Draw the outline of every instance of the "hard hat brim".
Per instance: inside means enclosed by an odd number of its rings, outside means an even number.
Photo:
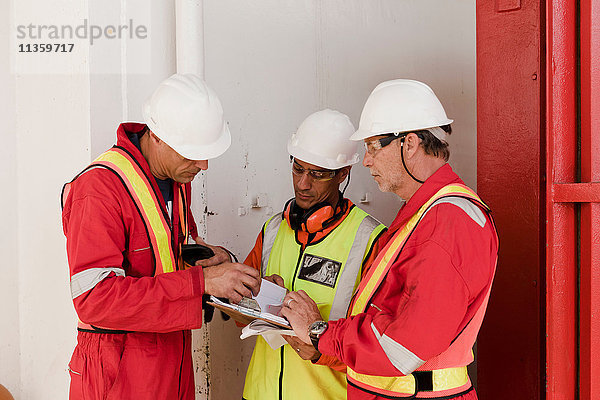
[[[184,157],[190,160],[207,160],[216,158],[223,154],[231,146],[231,134],[227,123],[223,123],[223,128],[218,140],[210,144],[206,144],[201,146],[185,146],[180,153],[176,148],[175,150]]]
[[[370,130],[366,129],[358,129],[349,139],[355,141],[360,141],[368,138],[380,135],[387,135],[393,133],[399,133],[410,132],[414,131],[425,130],[451,124],[453,121],[451,118],[436,124],[425,126],[405,127],[402,129],[393,129],[383,130],[378,132],[374,132]]]
[[[325,169],[334,170],[353,165],[357,163],[360,159],[359,153],[355,153],[352,158],[343,162],[339,162],[338,160],[331,159],[309,152],[298,146],[288,143],[288,153],[296,159]]]
[[[162,135],[160,131],[155,130],[156,128],[152,123],[151,120],[148,126],[152,132],[180,155],[187,159],[195,161],[213,159],[218,157],[224,153],[231,145],[231,134],[227,123],[223,124],[223,128],[218,140],[210,144],[198,145],[175,145],[164,139],[168,135]]]

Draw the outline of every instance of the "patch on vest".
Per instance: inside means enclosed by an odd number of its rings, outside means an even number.
[[[342,263],[337,261],[313,255],[306,254],[303,259],[298,276],[298,278],[327,286],[332,288],[335,287],[336,281],[340,271]]]

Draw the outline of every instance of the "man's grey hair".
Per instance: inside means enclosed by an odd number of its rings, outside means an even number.
[[[435,156],[443,159],[447,162],[450,156],[449,146],[447,142],[440,140],[427,130],[423,130],[415,132],[422,140],[421,144],[423,147],[426,154]],[[447,134],[451,134],[452,130],[450,125],[440,126]]]

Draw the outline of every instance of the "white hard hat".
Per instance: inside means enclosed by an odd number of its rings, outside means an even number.
[[[418,81],[402,79],[381,82],[372,92],[366,102],[362,112],[358,129],[350,139],[359,141],[377,135],[407,132],[421,130],[428,130],[440,140],[445,140],[445,132],[440,127],[454,122],[448,118],[442,105],[430,87],[423,83]]]
[[[307,117],[302,123],[295,134],[289,139],[287,148],[290,155],[299,160],[327,169],[337,169],[357,163],[360,159],[357,149],[357,143],[350,140],[350,136],[354,133],[355,129],[347,115],[330,109],[326,109],[314,113]]]
[[[205,160],[217,157],[225,152],[231,143],[231,135],[227,124],[224,120],[222,105],[215,92],[198,76],[191,74],[175,74],[162,82],[150,97],[146,101],[143,108],[143,115],[145,122],[153,133],[182,156],[191,160]]]

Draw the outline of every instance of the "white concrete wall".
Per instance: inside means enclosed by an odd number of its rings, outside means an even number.
[[[263,222],[272,214],[278,212],[293,194],[289,161],[286,146],[288,137],[309,113],[327,107],[347,113],[357,127],[363,104],[372,89],[381,81],[397,78],[410,78],[426,81],[436,91],[451,118],[455,119],[454,132],[451,138],[451,163],[467,183],[474,186],[476,178],[475,2],[460,0],[379,0],[375,1],[353,0],[265,0],[259,1],[205,0],[206,78],[220,95],[233,136],[233,145],[225,155],[211,162],[207,175],[208,199],[208,238],[210,242],[223,243],[244,259],[252,246]],[[238,342],[239,329],[232,324],[218,321],[211,324],[211,392],[214,399],[239,399],[253,345],[252,341]],[[394,195],[380,193],[365,167],[358,165],[353,168],[351,181],[347,194],[357,204],[365,193],[370,193],[372,201],[361,206],[389,225],[398,210],[399,202]],[[256,196],[263,195],[266,206],[255,209],[249,208]],[[239,207],[246,209],[246,215],[238,216]]]
[[[286,142],[306,115],[328,106],[348,114],[356,126],[367,94],[381,81],[401,77],[419,79],[430,84],[443,102],[450,117],[456,120],[451,140],[451,163],[468,184],[475,186],[476,167],[475,52],[475,3],[463,0],[253,0],[204,0],[206,79],[220,95],[233,136],[232,148],[223,156],[211,162],[205,184],[197,179],[194,210],[198,220],[203,220],[202,195],[208,203],[206,230],[209,242],[224,244],[244,259],[266,217],[280,210],[292,193]],[[0,323],[0,381],[20,399],[65,399],[68,385],[67,363],[75,341],[75,317],[69,296],[68,277],[58,202],[59,187],[84,165],[114,142],[116,125],[123,120],[140,120],[141,103],[159,81],[175,71],[173,2],[152,1],[143,11],[132,1],[91,2],[53,1],[34,4],[48,20],[64,18],[64,10],[100,21],[150,15],[152,35],[149,69],[140,74],[131,42],[114,54],[95,46],[81,59],[80,72],[57,75],[10,75],[7,56],[0,61],[1,115],[0,184],[14,194],[2,196],[6,227],[0,234],[2,252],[0,294],[3,313]],[[196,333],[194,356],[197,366],[197,399],[239,399],[253,343],[238,341],[239,329],[216,318],[210,326],[210,340]],[[372,201],[363,207],[388,224],[400,205],[393,195],[380,193],[364,167],[355,166],[347,194],[356,203],[368,191]],[[0,51],[10,52],[6,38],[14,33],[9,25],[0,25]],[[210,366],[204,367],[205,345],[210,342]],[[249,208],[258,195],[266,203],[260,208]],[[6,2],[0,4],[1,15],[13,15]],[[245,208],[246,215],[238,216],[239,207]],[[105,68],[113,73],[96,73]],[[27,0],[18,0],[26,8]]]
[[[0,321],[0,383],[14,393],[20,389],[21,375],[19,356],[20,340],[19,317],[18,284],[19,280],[17,239],[16,228],[18,224],[17,202],[9,193],[16,193],[17,177],[17,157],[16,152],[17,144],[15,90],[15,79],[10,73],[9,43],[8,39],[10,29],[8,23],[0,24],[0,54],[4,55],[0,60],[0,89],[2,93],[0,100],[0,118],[3,122],[0,126],[0,138],[2,142],[0,149],[0,187],[4,188],[1,203],[4,212],[3,227],[0,231],[0,252],[3,256],[0,262],[0,307],[2,319]],[[0,15],[9,15],[10,9],[8,2],[0,2]]]
[[[3,71],[2,79],[12,93],[6,108],[2,107],[3,121],[8,121],[7,131],[2,136],[8,140],[7,157],[2,157],[4,170],[10,172],[4,183],[3,207],[9,219],[2,235],[11,235],[2,241],[10,257],[2,261],[2,276],[7,271],[10,298],[2,303],[8,307],[9,321],[2,321],[1,330],[8,340],[1,342],[2,353],[0,379],[20,399],[65,398],[68,383],[67,362],[74,344],[75,333],[72,327],[76,321],[67,284],[68,276],[61,224],[59,197],[62,185],[73,173],[73,168],[89,163],[89,84],[84,75],[65,75],[13,74]],[[17,14],[27,10],[30,18],[38,16],[61,19],[65,16],[65,10],[48,5],[22,1],[11,11]],[[84,50],[79,64],[70,64],[70,72],[86,67],[86,54]],[[66,13],[75,15],[86,12],[85,5],[69,9]],[[14,57],[13,50],[6,48],[5,58]]]

